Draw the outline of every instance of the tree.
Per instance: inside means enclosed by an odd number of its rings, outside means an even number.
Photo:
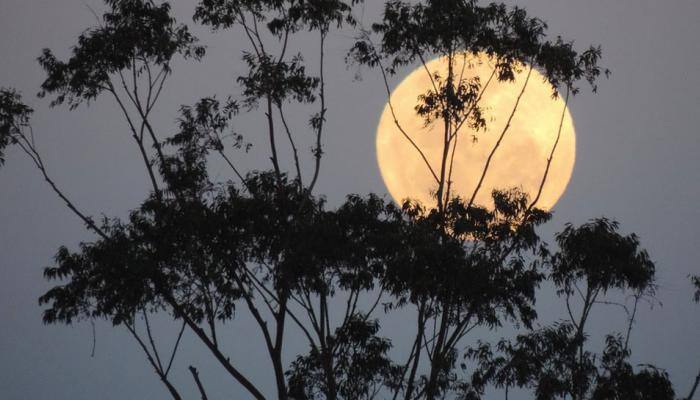
[[[57,284],[40,298],[46,324],[104,319],[129,332],[172,398],[181,399],[181,383],[170,379],[183,333],[192,333],[251,398],[265,399],[265,389],[247,378],[244,366],[222,350],[221,325],[233,323],[240,309],[250,314],[259,329],[271,367],[270,381],[279,399],[392,399],[481,398],[487,388],[530,387],[537,398],[607,399],[611,398],[670,399],[674,396],[666,373],[651,366],[636,372],[629,362],[629,338],[639,301],[654,295],[654,267],[635,235],[623,236],[614,222],[600,218],[580,227],[568,226],[557,238],[558,250],[552,252],[535,230],[551,216],[536,207],[539,193],[532,199],[514,188],[495,191],[493,209],[474,204],[481,183],[468,200],[451,193],[453,155],[464,124],[478,130],[487,125],[478,101],[493,79],[512,82],[515,70],[539,68],[548,79],[555,93],[578,94],[581,79],[593,85],[602,73],[599,47],[578,53],[569,41],[547,39],[545,23],[518,8],[460,0],[428,0],[417,4],[387,0],[383,18],[369,29],[361,28],[347,59],[378,70],[390,94],[390,79],[401,68],[418,62],[431,77],[434,87],[417,100],[416,111],[429,124],[441,124],[443,152],[439,167],[424,160],[435,179],[435,205],[423,205],[410,201],[398,206],[374,196],[351,196],[333,210],[314,191],[320,175],[327,110],[324,73],[326,40],[330,31],[342,26],[358,27],[353,11],[359,0],[200,0],[193,19],[219,32],[236,31],[250,44],[242,58],[249,71],[238,78],[242,99],[209,97],[180,109],[177,132],[165,138],[150,120],[176,57],[199,61],[206,52],[186,27],[173,19],[168,3],[142,0],[106,0],[107,11],[98,25],[82,33],[68,61],[61,61],[46,49],[38,60],[47,73],[40,95],[72,110],[105,94],[112,97],[124,117],[152,187],[126,220],[105,218],[98,222],[83,212],[52,179],[36,147],[30,121],[33,112],[13,89],[0,90],[0,163],[7,148],[18,148],[31,159],[49,185],[95,236],[75,249],[61,247],[44,276]],[[610,334],[600,361],[587,348],[586,322],[594,305],[605,303],[605,293],[614,290],[630,292],[635,300],[625,336]],[[261,116],[261,130],[269,143],[270,172],[241,171],[228,150],[246,147],[244,137],[231,133],[231,123],[241,111]],[[545,279],[554,283],[569,307],[569,317],[551,327],[535,328],[537,288]],[[396,361],[391,339],[381,336],[382,315],[402,310],[415,320],[415,339]],[[290,104],[310,108],[309,127],[314,136],[311,168],[306,168],[295,131],[284,116]],[[491,79],[484,83],[456,69],[458,59],[484,51],[497,61]],[[489,343],[466,344],[469,333],[478,327],[497,330],[509,323],[525,328],[515,339],[498,342],[495,352]],[[316,76],[300,54],[292,54],[290,40],[306,30],[318,37]],[[159,348],[149,319],[155,314],[168,315],[177,326],[174,348]],[[308,349],[285,361],[285,333],[297,329],[307,341]],[[208,161],[220,156],[231,169],[232,180],[216,181],[209,174]],[[442,77],[427,69],[426,59],[437,55],[449,59],[449,76]],[[206,386],[195,365],[188,368],[203,399],[207,398]],[[282,165],[282,142],[290,147],[291,168]],[[570,300],[579,293],[581,312],[576,318]],[[548,177],[551,155],[539,191]],[[489,169],[489,160],[483,168],[481,182]]]

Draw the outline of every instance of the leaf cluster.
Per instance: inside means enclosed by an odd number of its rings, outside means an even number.
[[[331,25],[341,26],[346,23],[354,26],[356,22],[352,14],[353,6],[364,1],[360,0],[345,1],[341,0],[203,0],[198,4],[195,14],[195,20],[216,29],[226,29],[238,24],[246,23],[244,13],[250,13],[256,18],[265,23],[269,31],[273,34],[279,36],[304,29],[328,32]]]
[[[378,321],[370,321],[355,315],[329,338],[333,353],[340,355],[332,362],[336,365],[332,368],[338,388],[335,389],[342,399],[373,399],[383,385],[399,380],[400,368],[392,362],[387,353],[392,347],[391,342],[385,338],[378,337],[379,325]],[[329,362],[319,351],[312,349],[308,355],[300,356],[293,362],[287,374],[290,384],[289,394],[292,399],[299,400],[324,399],[331,389],[327,387],[326,373],[328,369],[323,366]]]
[[[514,341],[501,340],[496,346],[497,354],[489,344],[482,343],[466,352],[466,357],[477,361],[479,366],[472,376],[472,385],[467,387],[466,398],[480,399],[487,383],[501,388],[516,387],[532,389],[537,400],[547,400],[564,399],[573,396],[580,399],[601,400],[631,399],[640,400],[673,400],[675,394],[667,373],[652,366],[646,365],[636,371],[629,362],[630,353],[620,335],[607,335],[605,348],[600,358],[588,351],[579,354],[582,337],[576,335],[576,328],[571,323],[557,323],[552,326],[540,329],[517,337]],[[585,397],[578,397],[582,392]]]
[[[16,90],[9,88],[0,88],[0,167],[5,161],[5,155],[4,151],[7,147],[18,143],[18,137],[23,129],[28,127],[30,118],[33,112],[33,110],[22,102],[21,96]]]
[[[640,248],[639,238],[633,234],[626,236],[620,235],[617,231],[619,224],[604,218],[600,218],[578,227],[568,224],[564,230],[555,237],[561,250],[551,258],[552,278],[564,293],[574,293],[574,286],[577,281],[584,281],[587,287],[606,293],[609,289],[619,289],[646,290],[654,281],[655,267],[647,252]]]
[[[67,102],[72,109],[95,98],[104,91],[112,89],[110,77],[126,69],[135,68],[137,63],[147,63],[163,67],[168,71],[171,60],[176,55],[198,59],[204,56],[205,48],[196,44],[197,40],[185,25],[179,24],[171,15],[171,6],[166,2],[156,6],[152,1],[137,0],[110,0],[106,2],[110,9],[104,16],[99,26],[87,30],[79,36],[77,45],[72,49],[71,56],[67,61],[61,61],[48,49],[44,49],[38,60],[47,75],[46,81],[42,82],[40,96],[55,95],[51,105],[58,105]]]
[[[386,3],[383,21],[372,26],[372,32],[381,36],[379,45],[375,46],[367,37],[358,40],[351,51],[350,56],[361,65],[378,66],[383,59],[389,61],[386,70],[393,75],[398,68],[436,56],[451,57],[461,52],[475,55],[484,53],[494,60],[498,79],[502,81],[513,81],[516,72],[526,64],[531,64],[540,69],[555,89],[565,85],[573,87],[574,83],[583,78],[594,84],[596,78],[606,71],[598,66],[601,52],[599,47],[592,47],[580,54],[573,49],[573,43],[558,38],[554,41],[546,39],[547,25],[541,19],[529,17],[524,9],[493,3],[482,7],[477,0],[432,0],[415,4],[399,0],[391,0]]]

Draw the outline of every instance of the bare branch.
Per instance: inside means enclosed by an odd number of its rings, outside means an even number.
[[[150,323],[148,317],[147,313],[144,309],[143,315],[146,328],[147,336],[151,346],[153,354],[161,372],[164,372],[163,364],[162,363],[151,331]]]
[[[528,209],[532,209],[540,199],[546,181],[549,173],[554,154],[557,148],[560,141],[562,130],[567,108],[570,94],[570,85],[567,85],[567,91],[564,106],[562,113],[557,135],[556,139],[549,156],[547,160],[545,171],[539,186],[537,194],[532,202],[528,208]]]
[[[434,169],[431,165],[423,151],[403,128],[400,123],[391,99],[391,92],[386,71],[379,57],[374,60],[378,63],[382,76],[388,99],[387,102],[395,125],[412,146],[419,154],[436,182],[438,185],[440,181]],[[367,35],[366,39],[371,43]]]
[[[189,370],[191,373],[200,393],[201,397],[202,400],[208,400],[208,398],[204,388],[200,380],[199,375],[199,374],[196,368],[192,366],[189,366]]]
[[[522,97],[527,87],[534,66],[531,64],[528,74],[522,89],[517,98],[512,111],[502,132],[488,157],[480,178],[468,204],[468,208],[472,206],[479,191],[480,190],[487,173],[491,162],[502,141],[509,129],[513,118],[516,112]]]
[[[221,351],[212,341],[207,335],[186,313],[173,297],[167,292],[161,291],[164,300],[172,307],[178,316],[182,317],[190,328],[212,353],[217,360],[232,377],[237,381],[257,400],[265,400],[265,398],[257,387],[236,368],[231,363],[229,358],[224,355]]]
[[[278,104],[277,106],[279,113],[293,152],[294,161],[297,174],[297,178],[299,182],[299,186],[303,188],[301,169],[300,161],[298,155],[298,151],[294,140],[287,122],[282,109],[282,106]]]
[[[169,360],[168,365],[165,371],[165,372],[166,377],[169,373],[173,364],[178,348],[186,326],[186,323],[183,322],[182,326],[180,330],[174,346]]]
[[[699,372],[696,378],[693,386],[686,400],[691,400],[693,399],[697,389],[700,384],[700,372]]]
[[[89,217],[78,209],[76,205],[69,199],[50,177],[41,156],[33,144],[33,138],[31,141],[27,139],[26,135],[20,133],[19,137],[22,140],[17,142],[24,153],[28,155],[42,175],[45,180],[60,199],[63,200],[67,207],[85,223],[88,228],[92,230],[102,238],[106,240],[109,238],[105,232],[97,226],[91,217]]]
[[[163,371],[156,362],[149,351],[147,347],[136,331],[135,327],[128,323],[124,323],[127,329],[136,340],[146,355],[147,359],[154,369],[156,373],[164,384],[168,390],[171,396],[175,400],[183,400],[179,393],[176,389],[167,378]]]

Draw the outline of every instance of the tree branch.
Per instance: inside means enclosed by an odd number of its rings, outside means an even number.
[[[204,388],[200,380],[199,375],[199,374],[196,368],[192,366],[188,366],[190,367],[188,368],[191,373],[200,393],[201,397],[202,400],[208,400],[208,398]]]
[[[570,92],[570,85],[567,85],[567,90],[565,102],[561,117],[557,135],[556,139],[549,156],[547,160],[545,171],[539,186],[538,191],[536,196],[528,208],[530,209],[534,207],[539,200],[549,173],[554,154],[558,146],[561,136],[564,121],[568,104]]]
[[[482,185],[489,168],[491,162],[502,141],[510,127],[513,118],[529,81],[534,66],[531,64],[528,74],[522,89],[517,97],[516,102],[504,128],[496,143],[488,157],[480,178],[468,204],[468,209],[472,206],[479,191]]]

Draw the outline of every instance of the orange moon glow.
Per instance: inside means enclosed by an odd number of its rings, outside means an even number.
[[[520,188],[533,199],[536,195],[545,172],[547,162],[562,124],[561,134],[537,207],[543,209],[551,209],[566,190],[575,163],[576,141],[573,120],[562,96],[553,97],[551,86],[535,68],[532,73],[510,126],[493,157],[486,176],[474,203],[492,208],[491,192],[495,189]],[[454,159],[452,191],[456,195],[468,200],[474,192],[488,157],[504,128],[526,80],[529,66],[516,74],[515,82],[499,82],[495,77],[484,90],[480,103],[487,125],[485,130],[473,131],[465,125],[460,132]],[[376,140],[378,162],[384,182],[395,201],[401,202],[407,198],[419,201],[425,205],[435,205],[435,200],[431,195],[438,185],[418,153],[396,126],[388,102],[380,119]],[[439,173],[443,142],[443,126],[441,120],[426,127],[422,118],[416,114],[415,108],[419,95],[424,94],[432,87],[429,75],[422,66],[404,79],[391,95],[391,101],[400,125],[422,150],[435,171]],[[478,76],[484,87],[494,69],[493,62],[485,56],[468,56],[464,79]],[[447,60],[439,58],[426,63],[429,70],[447,76]],[[455,70],[461,70],[463,58],[457,56]]]

